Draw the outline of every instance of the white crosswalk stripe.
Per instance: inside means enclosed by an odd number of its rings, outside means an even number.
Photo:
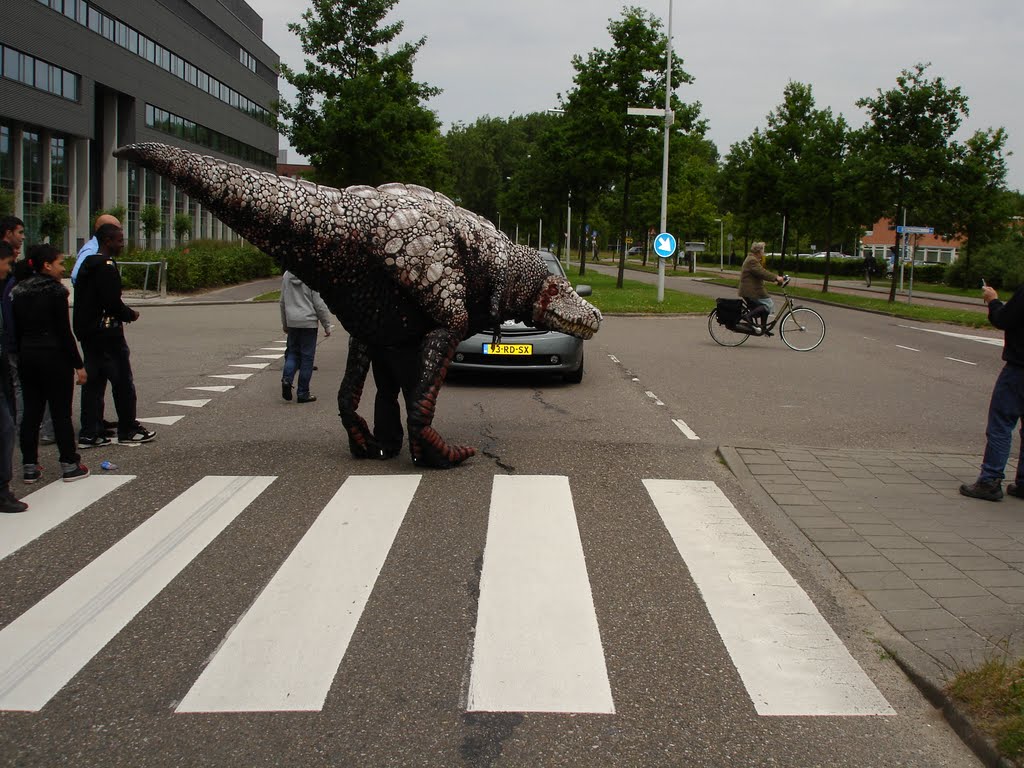
[[[568,477],[498,475],[493,478],[472,652],[467,661],[466,710],[489,712],[616,713],[616,705]],[[178,705],[178,713],[321,711],[421,481],[420,475],[349,476],[225,638]],[[713,482],[654,479],[642,481],[690,573],[757,712],[762,715],[891,715],[891,708],[799,586]],[[204,477],[0,631],[0,710],[38,711],[255,500],[275,477]],[[0,560],[25,546],[130,480],[132,476],[104,475],[70,485],[51,483],[30,496],[31,514],[0,516]]]
[[[276,478],[270,477],[219,477],[206,476],[0,632],[0,709],[38,711],[155,596]]]

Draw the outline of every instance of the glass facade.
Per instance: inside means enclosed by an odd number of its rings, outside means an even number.
[[[43,147],[38,132],[24,131],[23,136],[22,156],[23,212],[22,218],[25,225],[26,235],[29,242],[36,242],[40,240],[39,227],[39,209],[43,202],[44,185],[43,180]]]
[[[276,168],[276,157],[255,147],[147,103],[145,109],[145,123],[148,127],[211,149],[219,151],[232,157],[270,169]]]
[[[7,46],[0,46],[0,76],[12,80],[17,81],[34,88],[74,102],[79,101],[80,85],[79,75]]]
[[[9,125],[0,125],[0,187],[13,192],[15,175],[14,170],[14,149],[12,133]]]
[[[144,59],[252,117],[268,125],[274,125],[274,116],[266,109],[159,44],[103,11],[86,0],[37,0],[43,5],[74,20],[117,45]],[[252,67],[240,56],[241,62],[255,72],[255,59],[247,52],[243,52],[252,59]]]
[[[50,141],[50,158],[51,182],[50,199],[54,202],[68,204],[70,192],[69,175],[66,150],[66,139],[59,137],[52,137]]]

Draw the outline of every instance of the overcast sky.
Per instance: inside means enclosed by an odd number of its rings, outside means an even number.
[[[969,99],[970,115],[960,139],[977,129],[1003,126],[1009,133],[1008,187],[1024,191],[1024,101],[1021,97],[1021,33],[1024,28],[1024,2],[1017,0],[817,0],[676,0],[673,4],[673,45],[695,83],[676,89],[683,101],[700,101],[710,137],[724,156],[731,144],[748,136],[782,100],[783,90],[790,79],[811,84],[818,105],[843,114],[853,126],[863,125],[866,116],[853,102],[894,87],[898,72],[919,62],[932,63],[928,73],[962,89]],[[414,66],[416,79],[444,90],[428,104],[437,112],[445,131],[454,122],[470,123],[485,115],[500,117],[534,112],[557,106],[557,95],[572,88],[571,56],[610,46],[608,20],[620,18],[625,5],[637,5],[667,20],[670,0],[437,0],[399,0],[390,18],[405,21],[404,41],[427,37]],[[264,18],[264,40],[291,66],[301,69],[302,53],[297,39],[285,26],[307,8],[307,0],[246,0]],[[288,84],[281,80],[282,95],[290,96]]]

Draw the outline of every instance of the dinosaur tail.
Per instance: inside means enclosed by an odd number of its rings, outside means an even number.
[[[292,247],[305,236],[313,238],[326,233],[317,232],[325,226],[325,210],[341,201],[341,194],[338,190],[263,172],[160,143],[137,143],[121,147],[114,152],[115,157],[127,159],[168,178],[187,194],[200,202],[231,228],[256,245],[268,251],[283,239],[289,241]]]

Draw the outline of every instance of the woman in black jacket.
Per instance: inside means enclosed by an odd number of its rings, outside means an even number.
[[[60,281],[64,273],[64,255],[47,243],[29,248],[26,261],[33,273],[15,285],[12,296],[13,315],[25,409],[20,432],[20,441],[24,467],[23,479],[28,484],[39,480],[43,468],[38,464],[38,439],[44,408],[48,404],[52,415],[63,480],[69,482],[89,476],[89,469],[81,464],[76,448],[72,417],[74,383],[85,384],[86,374],[69,322],[68,293]]]

